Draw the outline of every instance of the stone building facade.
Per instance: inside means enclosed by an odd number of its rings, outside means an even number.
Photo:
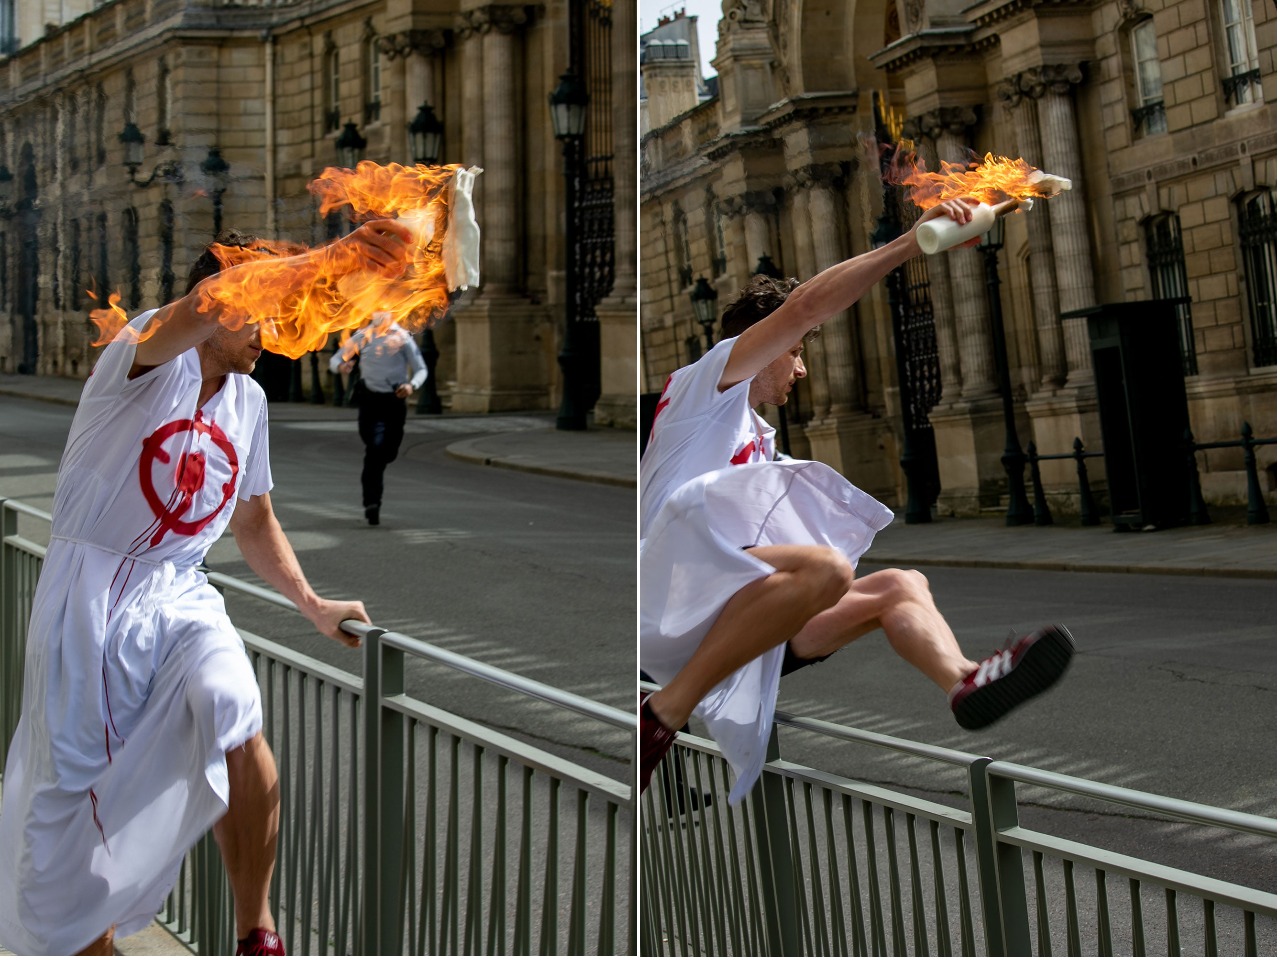
[[[1074,181],[1075,189],[1009,220],[997,267],[1017,434],[1044,454],[1069,453],[1077,436],[1090,451],[1101,448],[1098,400],[1084,311],[1151,299],[1188,298],[1177,318],[1191,428],[1198,442],[1237,440],[1245,420],[1258,437],[1275,437],[1275,9],[1259,0],[995,0],[975,4],[912,0],[729,0],[716,43],[719,96],[654,128],[641,142],[641,392],[659,391],[668,372],[706,349],[689,297],[699,276],[708,279],[722,308],[767,256],[783,274],[803,279],[871,247],[891,198],[865,136],[888,129],[910,138],[930,167],[987,153],[1018,157]],[[899,506],[905,502],[903,405],[925,404],[929,445],[936,451],[937,511],[967,513],[996,507],[1005,493],[1004,421],[983,255],[967,248],[914,260],[901,290],[911,324],[895,329],[885,283],[827,326],[808,352],[809,376],[786,409],[791,453],[827,461],[869,491]],[[1247,488],[1239,447],[1198,453],[1201,482],[1208,502],[1243,502]],[[1075,467],[1066,460],[1042,463],[1044,482],[1061,509],[1074,502]],[[1274,502],[1275,446],[1257,448],[1263,487]]]
[[[338,159],[334,142],[350,122],[365,142],[363,158],[412,164],[406,128],[427,103],[444,126],[439,161],[483,167],[474,196],[483,244],[480,288],[459,298],[434,334],[441,354],[436,382],[452,410],[476,412],[556,408],[562,381],[557,359],[566,324],[565,175],[547,101],[573,55],[591,94],[586,135],[595,160],[595,235],[596,293],[581,321],[600,326],[600,385],[595,422],[627,427],[635,423],[635,45],[635,0],[499,4],[430,0],[324,0],[226,3],[221,0],[110,0],[48,29],[0,62],[0,161],[11,174],[12,197],[0,222],[0,371],[84,377],[93,360],[87,291],[119,293],[132,311],[181,295],[188,265],[213,236],[215,225],[317,245],[348,227],[320,217],[306,184]],[[301,396],[333,398],[325,355],[299,361],[291,376]],[[128,172],[120,134],[129,121],[145,136],[143,164]],[[221,180],[214,176],[217,155],[229,166]]]

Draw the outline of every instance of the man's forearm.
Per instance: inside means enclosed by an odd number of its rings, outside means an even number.
[[[315,609],[318,597],[303,573],[292,547],[274,515],[270,514],[259,523],[247,525],[235,533],[236,542],[242,555],[254,573],[295,604],[304,615],[310,618]]]

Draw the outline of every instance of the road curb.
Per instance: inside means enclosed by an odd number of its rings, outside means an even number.
[[[636,479],[603,471],[547,466],[513,457],[495,456],[485,453],[476,447],[478,440],[458,441],[446,447],[446,453],[455,459],[476,464],[565,479],[577,480],[627,488],[636,488]]]
[[[1187,567],[1159,565],[1025,560],[1006,560],[986,558],[912,557],[906,558],[866,553],[861,558],[861,562],[891,567],[936,566],[994,569],[1021,569],[1051,572],[1101,573],[1110,574],[1143,574],[1163,576],[1226,577],[1237,579],[1276,579],[1277,571],[1252,568]]]
[[[79,403],[79,397],[73,398],[48,395],[0,387],[0,396],[6,396],[33,401],[54,403],[66,406],[77,407]]]

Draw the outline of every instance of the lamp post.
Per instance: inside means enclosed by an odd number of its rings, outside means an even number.
[[[581,167],[580,151],[586,122],[586,111],[589,95],[585,85],[571,69],[563,74],[557,87],[549,96],[554,135],[562,143],[565,184],[565,329],[558,361],[562,371],[562,400],[556,423],[557,430],[586,430],[586,410],[583,396],[584,364],[581,324],[577,314],[578,288],[578,259],[577,198]]]
[[[699,277],[690,295],[696,320],[702,325],[705,334],[706,350],[710,351],[714,345],[712,330],[716,319],[716,308],[717,294],[705,277]]]
[[[1023,479],[1023,471],[1026,461],[1016,431],[1001,301],[999,289],[998,255],[1003,246],[1004,224],[1002,217],[997,217],[993,225],[977,248],[984,260],[992,333],[994,356],[999,381],[1005,425],[1005,448],[1001,460],[1007,474],[1008,494],[1008,508],[1006,514],[1006,525],[1011,526],[1032,523],[1033,511],[1027,499]]]
[[[436,116],[431,106],[424,102],[412,122],[408,126],[408,132],[410,153],[416,163],[431,166],[437,164],[440,156],[444,130],[443,125]]]
[[[350,169],[354,169],[363,156],[363,152],[367,145],[367,141],[359,132],[354,121],[348,121],[339,136],[334,140],[340,166]]]
[[[222,233],[222,198],[228,186],[230,166],[221,155],[219,147],[210,147],[207,155],[201,165],[201,169],[208,181],[213,205],[213,233],[215,239]]]

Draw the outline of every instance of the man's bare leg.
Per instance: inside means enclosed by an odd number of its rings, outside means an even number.
[[[101,936],[75,955],[82,956],[114,956],[114,933],[115,929],[114,924]]]
[[[846,558],[832,549],[813,546],[774,546],[753,548],[749,551],[775,568],[776,572],[748,585],[731,598],[694,653],[675,678],[647,701],[657,719],[671,731],[686,724],[694,708],[715,686],[745,664],[794,636],[811,618],[836,603],[849,591],[853,572]]]
[[[275,923],[268,906],[269,888],[275,864],[279,816],[279,781],[273,754],[260,732],[243,745],[226,753],[230,791],[228,812],[214,827],[215,838],[220,848],[234,897],[237,939],[245,939],[255,927],[275,932]]]
[[[946,692],[979,666],[964,656],[951,629],[935,605],[925,577],[916,571],[890,569],[857,578],[840,602],[813,616],[792,639],[792,650],[803,659],[826,655],[878,628],[883,629],[894,651]]]

